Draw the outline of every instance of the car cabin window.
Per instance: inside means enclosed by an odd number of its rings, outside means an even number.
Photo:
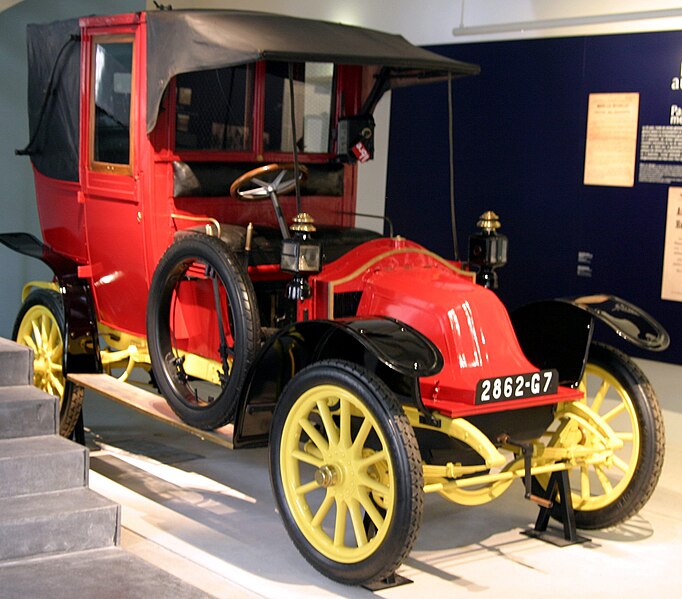
[[[131,117],[133,46],[132,40],[111,41],[111,40],[95,42],[94,47],[94,57],[93,88],[94,108],[92,154],[92,163],[106,163],[104,170],[117,171],[116,165],[124,166],[127,171],[131,161]]]
[[[252,147],[251,127],[253,111],[253,64],[181,74],[176,77],[176,134],[175,149],[231,151],[250,151]]]
[[[333,104],[333,93],[334,67],[333,63],[297,63],[293,65],[295,122],[298,150],[305,153],[326,153],[330,151],[330,127]],[[265,151],[282,152],[293,152],[293,144],[290,94],[289,63],[269,62],[266,66],[264,131],[263,136],[263,147]]]

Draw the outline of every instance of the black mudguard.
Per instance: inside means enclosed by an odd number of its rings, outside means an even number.
[[[272,411],[284,387],[298,371],[312,363],[331,358],[345,360],[359,364],[380,376],[403,400],[413,401],[418,408],[423,409],[417,383],[419,378],[435,374],[443,368],[443,358],[438,348],[418,331],[396,320],[382,317],[331,320],[318,320],[298,322],[280,331],[266,342],[252,366],[243,390],[236,416],[233,442],[235,447],[267,444]]]
[[[581,379],[588,354],[593,332],[595,319],[605,323],[621,337],[641,348],[653,351],[661,351],[667,348],[670,342],[668,333],[655,319],[633,304],[615,296],[607,295],[596,295],[543,301],[529,304],[513,312],[511,318],[517,337],[526,357],[538,368],[557,368],[560,376],[560,384],[576,386]]]
[[[58,282],[64,303],[65,319],[66,323],[65,340],[64,374],[71,373],[98,373],[102,371],[99,353],[97,326],[92,295],[89,282],[78,276],[78,264],[70,258],[56,252],[29,233],[0,233],[0,243],[21,254],[40,260],[52,270]]]
[[[559,371],[559,384],[576,387],[582,377],[593,332],[593,316],[570,303],[554,300],[547,300],[523,306],[510,314],[517,338],[526,357],[539,369],[554,368]]]
[[[583,296],[574,298],[564,298],[558,301],[569,303],[585,311],[606,324],[622,338],[642,349],[653,351],[662,351],[668,348],[670,341],[669,335],[662,325],[646,312],[628,301],[613,295],[598,294],[600,295]]]

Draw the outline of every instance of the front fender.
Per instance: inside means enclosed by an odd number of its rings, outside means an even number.
[[[517,338],[525,356],[539,369],[554,368],[558,370],[560,384],[575,387],[582,378],[593,333],[593,315],[568,302],[547,300],[526,305],[512,312],[510,316]]]
[[[563,298],[559,300],[570,304],[583,310],[607,325],[621,337],[640,348],[652,351],[662,351],[668,348],[670,341],[669,335],[661,324],[639,307],[617,296],[600,294],[573,298]]]
[[[443,358],[437,347],[427,338],[411,327],[394,319],[382,317],[364,317],[331,321],[317,320],[298,322],[280,331],[268,340],[259,353],[251,368],[240,399],[234,430],[234,447],[267,443],[272,412],[284,387],[298,371],[312,363],[332,358],[345,360],[359,364],[378,375],[397,393],[412,395],[417,387],[414,383],[421,377],[437,374],[443,368]],[[414,398],[419,407],[421,398]]]
[[[623,299],[609,295],[595,295],[536,302],[519,308],[510,315],[518,340],[525,355],[537,368],[558,368],[561,384],[575,386],[580,381],[586,363],[593,332],[595,319],[605,323],[622,338],[641,348],[653,351],[663,351],[669,346],[670,340],[668,333],[656,320],[638,307]]]

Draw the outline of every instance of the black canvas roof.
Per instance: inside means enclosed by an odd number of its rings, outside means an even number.
[[[140,15],[147,20],[147,131],[151,132],[155,125],[162,96],[170,80],[179,73],[251,63],[261,60],[323,62],[388,67],[387,88],[452,76],[459,77],[478,73],[479,66],[450,59],[413,45],[400,36],[342,24],[257,12],[221,10],[180,10],[151,12]],[[27,32],[29,60],[29,124],[32,142],[29,148],[34,165],[43,174],[65,180],[78,180],[79,45],[75,40],[80,32],[77,19],[43,25],[29,25]],[[46,90],[53,80],[47,103],[43,107]]]
[[[155,50],[148,53],[148,106],[147,131],[153,130],[162,94],[170,79],[177,74],[201,69],[225,67],[262,60],[328,62],[340,64],[373,65],[391,67],[398,72],[410,71],[423,77],[446,76],[449,72],[455,77],[477,74],[479,66],[453,60],[413,45],[401,36],[358,27],[323,21],[257,12],[231,11],[190,11],[163,11],[147,13],[149,47]],[[392,81],[404,81],[401,77]]]

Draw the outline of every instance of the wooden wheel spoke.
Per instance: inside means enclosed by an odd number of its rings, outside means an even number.
[[[593,402],[591,408],[594,412],[598,413],[609,389],[610,385],[607,380],[603,380],[596,394]]]
[[[316,528],[320,526],[328,514],[330,510],[334,503],[334,498],[332,494],[328,491],[322,503],[315,514],[311,522],[311,525]]]
[[[33,338],[28,334],[27,334],[23,336],[22,341],[23,339],[23,344],[29,347],[35,352],[37,351],[37,347],[35,343]]]
[[[333,543],[335,547],[341,547],[345,545],[345,541],[347,517],[347,504],[343,499],[339,498],[336,502],[336,511]]]
[[[383,515],[379,511],[374,503],[368,495],[363,495],[360,497],[360,501],[367,514],[378,531],[383,525],[385,520]]]
[[[302,496],[307,494],[320,488],[320,485],[314,480],[299,486],[296,489],[296,494]]]
[[[59,328],[53,324],[50,331],[48,342],[50,348],[50,352],[52,353],[61,349],[60,334]]]
[[[372,423],[368,419],[364,419],[362,424],[359,430],[353,443],[353,447],[355,451],[361,451],[369,435],[372,430]]]
[[[50,347],[49,340],[48,328],[51,323],[47,316],[43,315],[40,319],[40,323],[41,337],[43,343],[46,349]]]
[[[358,469],[362,469],[367,470],[371,466],[383,461],[387,461],[387,454],[384,450],[375,452],[363,459],[357,461],[357,465]]]
[[[33,338],[35,342],[37,348],[42,347],[43,343],[40,331],[38,326],[36,322],[32,320],[31,324],[33,332]]]
[[[597,478],[603,489],[606,494],[610,494],[613,490],[613,486],[611,482],[601,466],[595,466],[595,471]]]
[[[355,498],[348,503],[348,507],[355,536],[357,545],[359,547],[366,545],[368,541],[364,525],[360,504]]]
[[[64,386],[62,382],[54,373],[50,373],[49,377],[50,383],[52,388],[57,390],[59,397],[63,397],[64,393]]]
[[[628,472],[630,468],[630,465],[621,458],[617,456],[614,456],[613,461],[613,463],[616,468],[624,473]]]
[[[296,450],[292,453],[292,457],[297,460],[313,466],[319,468],[324,464],[323,460],[305,451],[300,450]]]
[[[618,415],[625,411],[626,407],[625,403],[621,402],[620,404],[608,412],[602,417],[604,421],[608,422],[615,418]]]
[[[339,431],[334,421],[328,404],[326,400],[318,400],[316,405],[324,427],[328,441],[330,446],[338,445],[339,441]]]
[[[632,443],[634,440],[634,433],[630,432],[618,432],[615,436],[625,442]]]
[[[329,452],[329,444],[311,422],[305,416],[299,422],[301,427],[305,432],[316,447],[323,453]]]
[[[383,495],[388,495],[391,489],[379,481],[371,478],[368,474],[364,473],[359,476],[361,484],[371,490]]]
[[[587,466],[582,466],[580,470],[580,495],[583,500],[588,499],[590,496],[591,490],[589,474],[589,470]]]
[[[346,448],[350,447],[352,443],[351,432],[351,413],[349,401],[342,400],[340,404],[339,423],[339,442],[342,447]]]

